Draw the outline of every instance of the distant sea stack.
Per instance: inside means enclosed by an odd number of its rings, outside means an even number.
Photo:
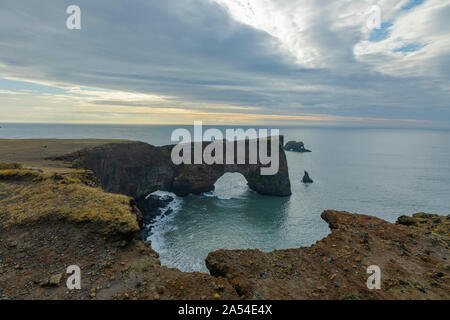
[[[303,178],[302,181],[302,182],[306,184],[310,184],[315,182],[310,178],[310,177],[308,172],[306,170]]]
[[[313,152],[310,150],[306,149],[304,144],[303,142],[289,141],[284,147],[285,150],[288,151],[298,152],[302,153]]]

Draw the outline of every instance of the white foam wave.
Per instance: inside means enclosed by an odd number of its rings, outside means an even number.
[[[160,212],[163,214],[166,212],[176,213],[181,208],[182,204],[182,198],[178,197],[174,193],[165,191],[156,191],[149,195],[157,196],[164,199],[164,198],[168,198],[170,197],[174,199],[174,200],[169,203],[168,203],[167,207],[163,208],[160,208]]]
[[[217,181],[215,185],[215,191],[203,194],[208,197],[215,197],[221,200],[229,200],[238,198],[242,198],[249,190],[246,179],[241,174],[235,173],[226,173]]]
[[[151,241],[152,248],[159,253],[164,253],[165,249],[166,251],[164,244],[165,240],[164,238],[166,233],[176,231],[178,227],[170,223],[174,220],[175,216],[181,210],[183,199],[177,196],[173,193],[164,191],[157,191],[151,194],[152,195],[163,197],[172,197],[174,200],[168,204],[166,208],[161,209],[161,215],[157,216],[146,228],[151,230],[147,240]],[[166,212],[170,212],[170,214],[163,214]]]

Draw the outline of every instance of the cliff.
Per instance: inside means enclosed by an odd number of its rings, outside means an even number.
[[[36,170],[22,169],[20,165],[0,162],[0,299],[48,299],[52,300],[67,299],[132,299],[140,295],[148,299],[238,299],[236,292],[226,280],[199,273],[186,273],[161,266],[157,253],[152,250],[149,244],[141,240],[139,234],[142,218],[132,198],[122,195],[107,193],[97,186],[96,180],[90,171],[78,171],[65,174],[53,174],[42,173]],[[81,290],[68,291],[65,283],[67,279],[66,268],[71,265],[78,265],[82,271]]]
[[[70,162],[73,167],[92,170],[101,183],[102,188],[108,192],[124,194],[139,200],[151,193],[158,190],[173,192],[179,196],[185,196],[191,193],[197,194],[214,190],[214,183],[226,172],[237,172],[242,174],[246,179],[250,188],[263,195],[286,196],[291,195],[291,188],[286,157],[281,144],[279,148],[279,172],[274,175],[261,175],[260,170],[263,166],[258,160],[258,164],[237,164],[191,165],[187,164],[175,165],[171,159],[172,146],[157,147],[141,142],[128,142],[130,143],[108,144],[103,146],[81,150],[64,156],[55,157],[51,159]],[[246,159],[245,163],[249,163],[248,158],[249,141],[246,142]],[[203,150],[209,143],[203,143]],[[224,149],[224,159],[226,156],[226,149]],[[190,148],[194,149],[193,143]]]
[[[222,250],[210,253],[205,261],[212,275],[224,277],[230,282],[242,298],[253,299],[450,299],[449,270],[450,218],[427,214],[417,214],[406,219],[411,222],[408,227],[401,223],[406,218],[399,219],[399,223],[393,224],[374,217],[335,211],[326,211],[321,215],[331,228],[331,234],[310,247],[285,250],[278,250],[268,253],[264,253],[258,250],[238,250],[226,251]],[[368,277],[367,268],[374,264],[381,268],[381,290],[369,290],[366,285]]]

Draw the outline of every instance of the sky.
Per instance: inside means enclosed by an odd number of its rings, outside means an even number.
[[[0,122],[86,123],[125,124],[189,124],[199,119],[206,124],[428,127],[450,128],[450,0],[152,0],[54,0],[32,1],[2,0],[0,4]],[[77,4],[81,10],[81,30],[68,30],[66,8]],[[373,28],[374,6],[380,10],[380,29]]]

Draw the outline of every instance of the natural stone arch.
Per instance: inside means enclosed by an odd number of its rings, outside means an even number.
[[[273,175],[261,175],[261,168],[264,166],[260,164],[259,159],[257,164],[249,164],[249,141],[247,140],[245,146],[245,164],[241,164],[187,165],[184,164],[177,166],[177,174],[174,179],[171,190],[169,190],[180,196],[184,196],[190,193],[197,194],[214,190],[214,185],[217,180],[226,173],[239,173],[243,175],[251,189],[263,195],[286,196],[291,195],[291,189],[289,177],[287,161],[283,147],[283,139],[281,136],[278,148],[279,156],[279,169],[277,174]],[[237,147],[237,142],[226,142],[234,144],[235,151]],[[224,143],[224,158],[226,158],[226,146]],[[235,152],[235,159],[234,163],[237,163],[237,152]],[[204,143],[202,148],[204,148],[210,143]],[[267,138],[262,142],[267,142]]]
[[[226,172],[235,172],[240,173],[244,176],[252,190],[264,195],[287,196],[291,195],[291,190],[286,157],[282,145],[284,139],[280,139],[279,152],[279,170],[277,174],[269,176],[260,175],[261,164],[236,164],[232,165],[220,164],[208,165],[204,164],[198,165],[182,164],[177,166],[172,163],[171,156],[172,146],[157,147],[141,142],[114,143],[90,149],[82,150],[69,155],[54,158],[58,160],[72,161],[75,167],[92,170],[100,182],[104,190],[115,193],[126,194],[138,200],[142,199],[154,191],[161,190],[173,192],[179,196],[185,196],[191,193],[198,194],[214,190],[214,183]],[[203,143],[204,148],[209,143]],[[246,155],[248,151],[246,147]]]

